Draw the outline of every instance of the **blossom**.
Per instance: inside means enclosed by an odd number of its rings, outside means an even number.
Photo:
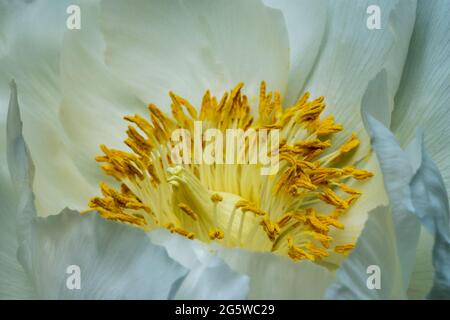
[[[2,147],[2,196],[2,259],[0,267],[3,297],[80,298],[420,298],[446,298],[450,297],[448,200],[445,185],[450,185],[445,145],[449,76],[447,47],[449,24],[445,19],[450,7],[445,1],[377,1],[383,13],[380,31],[366,28],[368,2],[302,1],[137,1],[131,6],[123,1],[79,1],[83,19],[80,30],[65,30],[66,2],[36,1],[30,4],[0,2],[2,31],[0,37],[1,100],[7,138]],[[198,120],[202,129],[248,129],[280,132],[278,172],[261,176],[259,164],[177,164],[170,158],[171,134],[182,127],[194,136]],[[67,290],[67,266],[78,265],[82,271],[81,290]],[[381,271],[381,287],[372,291],[367,285],[367,268],[376,265]],[[422,127],[425,139],[414,133]],[[274,145],[264,142],[266,153]],[[244,144],[238,152],[251,147]]]

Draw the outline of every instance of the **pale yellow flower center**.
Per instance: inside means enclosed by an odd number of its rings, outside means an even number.
[[[344,129],[341,125],[335,123],[332,116],[319,118],[325,107],[323,96],[309,101],[309,93],[304,94],[292,107],[282,108],[282,99],[278,92],[266,92],[266,84],[261,82],[257,116],[253,117],[249,99],[242,92],[243,84],[239,84],[230,92],[217,99],[208,91],[204,94],[199,114],[191,103],[171,92],[172,106],[172,117],[165,114],[153,104],[149,105],[150,121],[138,115],[124,117],[130,124],[125,142],[131,151],[114,150],[102,145],[103,155],[96,158],[106,174],[115,178],[121,186],[116,189],[105,183],[100,184],[102,196],[92,198],[88,206],[105,218],[130,224],[148,231],[162,227],[188,238],[209,242],[216,241],[227,247],[236,247],[288,256],[296,261],[306,259],[318,262],[330,255],[331,251],[346,254],[354,247],[353,243],[335,246],[330,230],[342,230],[346,227],[339,220],[362,193],[348,186],[352,179],[363,180],[372,176],[371,172],[358,169],[348,164],[345,155],[355,150],[359,144],[358,138],[353,133],[344,144],[333,147],[331,137]],[[195,121],[201,121],[203,129],[216,128],[223,132],[228,129],[278,130],[280,137],[279,146],[279,171],[273,175],[264,175],[260,173],[261,164],[195,164],[174,164],[170,152],[174,145],[170,135],[177,129],[184,128],[193,133]],[[249,150],[251,142],[247,140],[236,152]],[[272,146],[265,145],[263,150],[272,150]]]

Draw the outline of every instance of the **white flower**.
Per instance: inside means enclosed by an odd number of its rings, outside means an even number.
[[[135,1],[132,6],[124,1],[78,1],[82,14],[81,30],[65,30],[66,7],[74,2],[36,1],[30,4],[0,2],[0,97],[3,132],[7,132],[7,140],[1,142],[2,198],[0,266],[0,297],[83,298],[423,298],[432,287],[429,298],[450,298],[448,201],[444,182],[450,187],[449,148],[446,148],[450,74],[448,49],[450,24],[447,20],[450,6],[446,1],[376,1],[382,11],[381,31],[366,28],[367,7],[375,1],[267,1],[247,0]],[[176,166],[165,160],[167,135],[178,125],[189,128],[197,117],[212,127],[248,126],[259,104],[260,112],[251,125],[258,128],[280,128],[282,140],[280,172],[273,177],[260,176],[257,169],[243,164],[228,167]],[[66,289],[66,267],[73,264],[81,266],[83,288],[73,291]],[[124,184],[120,193],[111,188],[115,183],[101,184],[103,195],[98,197],[98,183],[107,179],[94,162],[103,144],[100,162],[106,163],[106,172]],[[112,150],[125,150],[122,140],[127,128],[123,116],[137,114],[127,119],[148,133],[148,139],[129,129],[130,154]],[[382,272],[380,290],[370,290],[366,285],[368,266],[377,265]],[[96,212],[81,215],[66,208],[84,211],[90,198],[90,206],[105,218],[127,222],[148,231],[149,238],[135,228],[100,218]],[[221,105],[210,97],[234,89]],[[6,113],[10,79],[17,81],[12,86],[8,117]],[[172,103],[175,121],[162,115]],[[152,120],[143,120],[148,102],[151,106]],[[425,131],[425,142],[413,133],[420,127]],[[424,145],[436,161],[445,180],[426,153]]]

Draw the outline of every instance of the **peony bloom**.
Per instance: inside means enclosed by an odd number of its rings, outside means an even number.
[[[28,3],[0,1],[0,110],[1,121],[0,197],[1,201],[0,298],[65,298],[212,299],[365,299],[450,298],[450,236],[448,191],[450,180],[448,137],[450,66],[449,1],[390,1],[234,0],[136,1],[131,5],[124,1],[34,1]],[[234,149],[238,157],[258,145],[257,155],[267,163],[227,162],[230,149],[216,148],[208,137],[195,144],[196,133],[210,130],[227,145],[233,138],[226,135],[227,129],[252,130],[259,143],[248,141]],[[81,11],[80,30],[66,29],[67,7],[76,3]],[[180,129],[191,145],[176,154],[190,163],[176,162],[174,138]],[[380,29],[369,29],[367,22],[371,4],[380,7]],[[218,162],[210,163],[195,151],[208,152]],[[71,281],[74,270],[81,275],[75,289]],[[373,283],[373,271],[380,276]]]

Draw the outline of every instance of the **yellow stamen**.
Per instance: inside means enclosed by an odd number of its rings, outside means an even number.
[[[209,231],[209,237],[211,240],[215,240],[216,239],[220,240],[224,238],[224,232],[222,230],[218,229],[214,229]]]
[[[344,245],[339,245],[334,248],[334,252],[342,254],[347,255],[354,249],[355,245],[353,244],[346,244]]]
[[[341,217],[361,195],[360,191],[353,188],[351,179],[364,180],[373,176],[371,172],[354,167],[352,160],[342,156],[358,148],[360,141],[354,133],[341,145],[333,146],[333,136],[345,129],[331,116],[320,118],[325,108],[325,98],[321,97],[311,100],[308,92],[304,93],[294,105],[283,108],[283,100],[279,91],[269,92],[264,81],[260,84],[259,101],[255,103],[255,97],[247,97],[244,93],[244,83],[239,83],[230,91],[216,97],[207,89],[203,96],[200,108],[173,92],[169,92],[172,115],[167,115],[154,104],[148,104],[149,116],[145,118],[137,114],[123,117],[129,123],[124,142],[129,151],[116,150],[100,145],[102,155],[95,158],[105,173],[120,182],[117,186],[100,183],[101,196],[95,196],[87,203],[91,211],[96,211],[104,218],[132,225],[147,231],[162,227],[189,239],[198,239],[205,242],[218,241],[224,246],[241,247],[251,250],[288,256],[294,260],[326,261],[333,247],[335,252],[346,254],[353,248],[354,244],[336,246],[332,234],[345,229]],[[275,147],[278,151],[279,170],[274,176],[263,176],[258,172],[262,164],[206,164],[193,161],[181,165],[171,157],[175,141],[170,140],[175,130],[184,129],[190,133],[192,147],[197,126],[197,121],[201,121],[201,130],[214,129],[225,134],[228,129],[253,130],[257,133],[265,131],[279,133],[279,142],[275,146],[266,141],[256,141],[260,155],[268,155]],[[249,139],[232,151],[240,155],[254,146]],[[199,141],[203,150],[208,146],[208,140],[203,135]],[[230,141],[228,137],[224,135],[224,146]],[[224,160],[229,151],[224,147]],[[183,157],[189,148],[181,151]],[[251,112],[256,107],[258,112]],[[193,153],[188,158],[192,160]]]

